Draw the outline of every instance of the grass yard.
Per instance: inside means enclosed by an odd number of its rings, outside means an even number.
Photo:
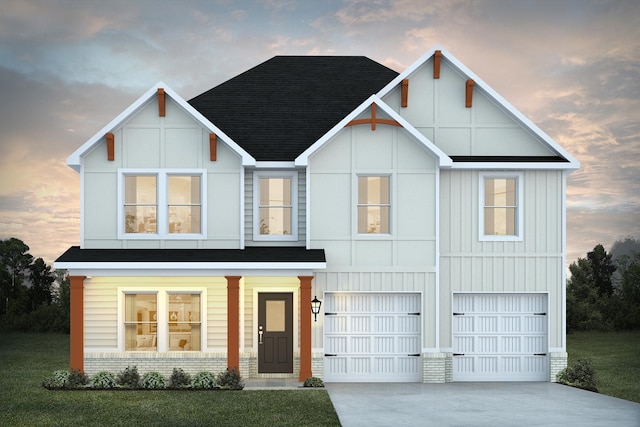
[[[156,425],[191,426],[340,426],[339,420],[326,390],[304,390],[264,391],[260,390],[211,392],[203,391],[48,391],[41,386],[42,380],[58,369],[67,369],[69,362],[69,335],[50,334],[0,333],[0,426],[42,426],[133,425],[152,426]]]
[[[569,356],[569,365],[579,359],[588,359],[592,361],[595,371],[597,386],[600,393],[640,403],[640,331],[629,331],[625,332],[578,332],[567,335],[567,344]]]

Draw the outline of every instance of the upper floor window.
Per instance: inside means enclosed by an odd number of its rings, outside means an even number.
[[[358,234],[390,234],[390,176],[358,176],[358,202],[357,206],[358,224]]]
[[[204,171],[138,171],[122,170],[119,177],[121,182],[119,193],[120,205],[124,207],[119,212],[119,233],[121,238],[202,238],[204,234],[204,215],[205,205],[203,201],[205,192],[204,185]]]
[[[297,240],[297,174],[293,172],[255,172],[254,177],[254,240]]]
[[[480,174],[480,181],[480,240],[521,240],[522,236],[521,228],[522,224],[522,218],[521,185],[522,179],[520,174],[501,174]]]

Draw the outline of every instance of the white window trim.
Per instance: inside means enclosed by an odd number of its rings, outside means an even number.
[[[118,184],[117,199],[118,207],[117,218],[118,224],[117,228],[118,239],[125,240],[158,240],[162,239],[171,240],[181,240],[206,239],[207,233],[207,171],[204,169],[118,169]],[[200,233],[169,233],[168,226],[168,181],[167,177],[171,175],[200,176],[200,186],[201,216]],[[126,233],[124,222],[125,181],[124,177],[128,175],[145,176],[157,176],[157,233]]]
[[[201,315],[200,324],[200,350],[194,350],[191,352],[203,352],[207,351],[206,345],[207,327],[206,305],[207,297],[207,293],[206,288],[189,288],[183,289],[171,287],[158,290],[152,290],[135,287],[120,287],[118,290],[118,301],[117,324],[118,322],[117,346],[119,352],[136,353],[157,353],[169,351],[169,321],[168,317],[169,301],[169,294],[177,293],[184,294],[200,294],[200,311]],[[157,343],[155,351],[147,351],[125,350],[125,294],[148,294],[157,296],[157,327],[156,332]],[[186,351],[181,351],[178,353],[183,353]]]
[[[254,171],[253,176],[253,241],[298,241],[298,171]],[[292,225],[291,223],[292,233],[289,235],[260,235],[260,216],[259,212],[260,200],[260,178],[291,178],[291,196],[292,210],[291,217]]]
[[[395,202],[394,174],[390,173],[357,173],[355,176],[354,188],[353,193],[355,195],[354,206],[355,206],[354,213],[354,225],[355,235],[360,239],[387,240],[391,238],[393,234],[393,222],[394,214],[393,209]],[[358,212],[359,203],[358,184],[359,177],[389,177],[389,233],[359,233]]]
[[[478,225],[479,241],[523,241],[523,214],[524,210],[523,201],[523,172],[479,172],[478,195],[478,219]],[[484,220],[485,180],[494,178],[505,179],[511,178],[516,179],[516,235],[484,235]]]

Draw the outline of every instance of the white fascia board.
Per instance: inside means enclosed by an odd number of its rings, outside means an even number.
[[[284,170],[293,169],[296,167],[295,162],[291,161],[256,161],[254,165],[256,169],[281,169],[279,170],[286,169]]]
[[[480,90],[497,104],[506,110],[513,118],[539,138],[553,151],[563,157],[569,162],[569,166],[561,169],[575,170],[579,169],[580,165],[579,161],[575,158],[510,103],[500,95],[454,56],[440,45],[436,45],[399,75],[376,94],[381,98],[384,97],[419,68],[433,56],[436,50],[440,50],[442,55],[442,60],[447,62],[461,73],[474,81],[474,89]]]
[[[158,271],[171,270],[272,270],[276,269],[281,270],[314,269],[326,269],[326,262],[133,262],[129,263],[117,262],[55,262],[55,268],[73,270],[79,269],[88,270],[96,269],[107,270],[156,270]]]
[[[471,170],[526,170],[563,170],[572,171],[577,169],[578,167],[569,162],[460,162],[456,163],[454,162],[450,169],[458,169],[462,170],[466,169]]]
[[[394,120],[401,124],[404,130],[412,136],[426,148],[439,158],[440,167],[449,167],[453,164],[451,158],[417,130],[408,122],[385,103],[381,98],[376,95],[371,96],[313,144],[295,159],[295,165],[299,167],[304,167],[308,166],[309,158],[325,144],[335,136],[351,121],[356,119],[357,117],[374,103],[383,111]]]
[[[244,166],[250,166],[255,164],[255,159],[243,149],[221,130],[207,119],[167,85],[160,81],[104,127],[70,155],[67,159],[67,164],[79,173],[83,156],[94,148],[104,138],[106,133],[115,131],[150,102],[152,102],[157,93],[158,88],[163,88],[166,94],[184,110],[211,132],[215,133],[218,137],[241,157]]]

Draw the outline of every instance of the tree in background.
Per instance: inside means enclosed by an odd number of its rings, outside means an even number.
[[[64,273],[58,273],[54,274],[42,258],[35,259],[29,252],[29,247],[18,238],[10,238],[0,241],[0,328],[4,329],[25,330],[45,332],[68,332],[69,328],[68,287],[64,291]],[[54,286],[57,277],[61,284]],[[57,299],[58,293],[62,298]]]
[[[566,305],[567,309],[567,331],[586,330],[636,329],[640,327],[640,242],[630,237],[622,241],[615,241],[611,253],[607,253],[604,247],[600,244],[587,254],[587,258],[580,258],[569,266],[571,276],[567,283]]]

